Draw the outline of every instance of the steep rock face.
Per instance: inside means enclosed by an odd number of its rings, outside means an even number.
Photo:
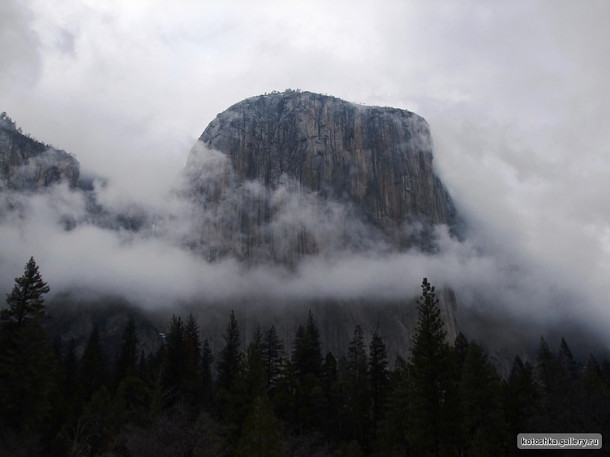
[[[64,151],[56,149],[35,140],[21,133],[14,122],[3,112],[0,116],[0,190],[4,189],[20,191],[34,191],[64,181],[72,187],[76,185],[79,175],[79,163],[73,156]]]
[[[431,138],[427,122],[415,114],[401,109],[361,106],[335,98],[306,92],[289,91],[250,98],[231,107],[209,124],[191,152],[186,165],[193,192],[200,201],[204,198],[207,211],[219,212],[218,205],[224,205],[221,213],[234,222],[230,231],[212,250],[217,254],[230,252],[247,261],[256,255],[290,263],[303,255],[326,251],[330,248],[366,249],[372,243],[392,249],[416,246],[425,250],[433,249],[432,227],[441,224],[454,228],[457,221],[456,212],[448,193],[433,171]],[[211,151],[221,151],[228,163],[216,155],[215,180],[209,181]],[[330,231],[318,223],[309,224],[300,214],[309,214],[310,219],[336,222]],[[235,191],[227,191],[228,184],[239,191],[237,201]],[[278,237],[282,238],[283,246],[278,246]]]

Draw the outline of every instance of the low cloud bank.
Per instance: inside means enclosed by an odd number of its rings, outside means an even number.
[[[288,185],[270,194],[272,199],[281,200],[281,210],[269,224],[275,230],[278,223],[284,231],[304,226],[318,237],[328,237],[328,244],[317,254],[307,256],[290,268],[271,263],[245,265],[230,255],[209,261],[200,246],[193,248],[194,230],[218,230],[224,221],[216,211],[208,214],[205,206],[195,207],[184,194],[174,192],[152,206],[125,199],[120,209],[135,208],[131,215],[142,222],[137,231],[115,222],[121,218],[104,216],[113,223],[100,224],[91,213],[91,196],[59,184],[40,194],[28,195],[4,192],[1,197],[0,236],[4,245],[0,259],[0,288],[8,293],[30,255],[35,257],[54,294],[71,291],[121,296],[148,310],[168,309],[179,304],[230,303],[243,300],[282,302],[332,299],[384,301],[418,296],[422,277],[428,277],[436,286],[449,286],[456,292],[460,314],[465,318],[476,315],[542,329],[570,322],[601,332],[608,323],[597,288],[578,289],[578,280],[560,269],[554,269],[495,237],[493,233],[475,226],[463,242],[451,237],[447,227],[437,226],[433,235],[438,249],[434,255],[413,249],[397,253],[371,235],[371,241],[354,249],[333,239],[333,227],[341,226],[340,236],[357,233],[365,240],[369,230],[348,217],[350,211],[336,202],[322,202],[298,189],[293,193]],[[112,183],[95,188],[98,203],[113,195]],[[238,201],[244,192],[265,193],[257,183],[239,187]],[[218,179],[218,174],[210,173],[209,180]],[[464,328],[469,328],[469,322],[462,322]],[[218,235],[211,234],[204,243]]]

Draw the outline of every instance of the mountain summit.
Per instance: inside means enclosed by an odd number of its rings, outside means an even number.
[[[216,227],[216,237],[200,240],[211,257],[230,254],[247,261],[269,259],[283,263],[293,263],[303,256],[348,249],[353,250],[369,249],[373,245],[387,251],[415,247],[425,250],[434,250],[433,228],[443,224],[454,230],[457,225],[456,210],[447,191],[433,170],[432,143],[428,124],[423,118],[411,112],[394,108],[365,106],[310,92],[287,91],[249,98],[230,107],[209,124],[191,151],[186,168],[191,196],[201,207],[201,224],[209,230],[214,221],[222,221],[223,227]]]

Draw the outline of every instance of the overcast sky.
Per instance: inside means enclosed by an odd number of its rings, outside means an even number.
[[[432,126],[436,168],[473,231],[489,245],[502,245],[571,290],[583,289],[586,313],[598,324],[610,324],[610,127],[610,91],[607,84],[610,67],[610,3],[605,0],[491,1],[298,1],[106,0],[3,0],[0,5],[0,111],[6,111],[26,133],[75,154],[83,167],[110,177],[118,194],[149,203],[165,193],[182,166],[193,143],[216,114],[246,97],[289,88],[330,94],[352,102],[405,108],[424,116]]]

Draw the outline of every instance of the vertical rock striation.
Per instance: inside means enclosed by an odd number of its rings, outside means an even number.
[[[457,222],[456,211],[448,193],[434,172],[431,139],[428,123],[418,115],[405,110],[357,105],[332,97],[306,92],[289,91],[250,98],[234,105],[216,117],[203,132],[187,161],[187,172],[191,178],[191,187],[200,198],[211,185],[201,178],[201,156],[218,150],[228,159],[222,180],[233,182],[245,197],[234,203],[235,217],[241,223],[232,227],[246,244],[239,247],[231,239],[232,247],[224,249],[250,261],[254,247],[268,246],[267,251],[275,261],[290,261],[303,255],[320,252],[339,245],[351,249],[369,246],[374,241],[392,249],[416,246],[424,250],[433,250],[432,230],[435,225],[446,225],[453,229]],[[339,223],[329,241],[327,230],[319,234],[320,224],[309,224],[305,221],[278,229],[277,221],[290,219],[275,202],[278,198],[278,189],[282,189],[282,195],[298,195],[301,200],[292,211],[294,219],[298,220],[298,211],[314,211],[318,216],[336,218]],[[265,198],[251,198],[244,183],[257,183],[264,190]],[[281,234],[284,241],[291,240],[287,249],[277,249],[277,237]],[[217,202],[227,203],[227,195],[216,185]],[[342,207],[340,216],[335,210]]]

